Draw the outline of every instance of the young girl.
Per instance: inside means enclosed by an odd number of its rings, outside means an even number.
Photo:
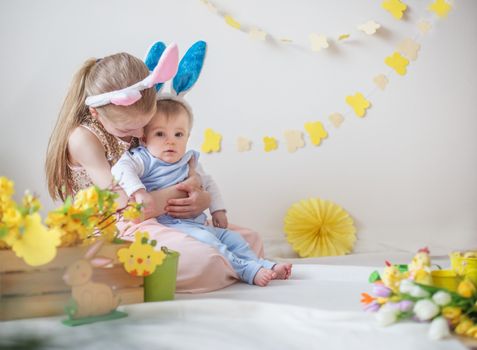
[[[145,64],[140,60],[126,53],[115,54],[104,58],[87,60],[75,75],[62,107],[55,127],[49,141],[45,167],[49,192],[53,199],[61,199],[93,184],[103,188],[110,186],[112,182],[111,167],[120,157],[124,151],[137,144],[137,138],[142,136],[144,127],[154,115],[156,106],[156,92],[153,84],[170,79],[175,73],[178,57],[176,45],[171,45],[166,50],[161,61],[151,74]],[[128,229],[121,223],[117,225],[125,238],[133,239],[136,229],[147,231],[158,241],[158,246],[164,245],[181,253],[177,282],[177,290],[185,292],[200,292],[218,289],[228,285],[234,281],[235,273],[216,250],[189,237],[178,231],[169,229],[152,219]],[[149,210],[149,216],[158,216],[166,211],[172,216],[183,218],[192,217],[197,215],[209,206],[210,196],[197,185],[197,181],[193,175],[191,179],[171,188],[155,192],[154,196],[167,201],[167,207],[158,206]],[[242,230],[256,250],[263,254],[261,242],[256,233]],[[124,191],[120,191],[119,205],[124,206],[128,199]]]
[[[157,112],[145,129],[145,134],[142,140],[145,145],[124,153],[117,163],[112,168],[112,173],[127,194],[135,197],[137,201],[148,203],[149,191],[172,186],[186,179],[189,175],[189,163],[191,159],[197,159],[200,154],[196,151],[186,151],[188,141],[193,120],[192,112],[180,97],[159,98],[157,105]],[[291,264],[275,263],[271,261],[258,258],[245,241],[240,235],[227,228],[227,218],[220,192],[214,181],[208,176],[204,176],[203,184],[205,189],[209,190],[213,194],[210,209],[214,226],[206,225],[206,215],[202,213],[194,218],[186,219],[180,219],[164,214],[157,218],[158,222],[186,233],[200,241],[215,247],[224,255],[242,280],[250,284],[265,286],[273,279],[288,279],[291,273]],[[203,175],[200,165],[197,169],[198,174]]]

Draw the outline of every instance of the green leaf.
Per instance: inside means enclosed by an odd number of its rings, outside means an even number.
[[[375,271],[372,272],[369,277],[368,280],[369,283],[373,283],[377,281],[381,280],[381,278],[379,272],[375,270]]]

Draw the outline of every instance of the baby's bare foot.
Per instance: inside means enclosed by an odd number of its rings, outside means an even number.
[[[278,263],[274,265],[272,269],[276,274],[276,278],[274,279],[287,279],[289,278],[291,274],[292,264],[286,263]]]
[[[273,271],[268,269],[262,268],[260,268],[260,269],[256,274],[253,281],[255,285],[263,287],[268,285],[268,284],[271,280],[276,278],[276,273]]]

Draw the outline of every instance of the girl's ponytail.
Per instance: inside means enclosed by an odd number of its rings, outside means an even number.
[[[83,65],[79,71],[75,74],[61,108],[55,127],[49,140],[46,158],[45,169],[49,193],[54,200],[58,199],[65,200],[66,196],[72,193],[72,187],[68,180],[70,178],[68,162],[68,153],[67,149],[69,136],[74,129],[79,126],[82,121],[89,113],[89,108],[85,105],[86,93],[86,80],[92,68],[96,63],[96,59],[89,59]]]

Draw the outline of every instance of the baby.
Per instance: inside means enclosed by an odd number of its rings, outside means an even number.
[[[204,212],[192,219],[178,219],[165,214],[158,217],[158,222],[183,232],[202,242],[209,244],[217,249],[230,263],[240,278],[247,283],[265,287],[273,279],[288,279],[291,274],[292,264],[276,263],[257,257],[240,234],[227,229],[228,224],[225,210],[218,187],[210,177],[204,174],[200,164],[196,162],[200,153],[192,150],[186,152],[187,144],[193,120],[192,113],[187,104],[179,98],[170,97],[158,100],[156,113],[145,129],[144,136],[142,140],[145,145],[124,153],[120,159],[112,168],[113,175],[129,196],[133,195],[136,201],[147,204],[152,202],[151,196],[148,192],[174,185],[185,180],[189,173],[189,163],[193,157],[197,165],[196,173],[201,177],[204,188],[211,194],[211,204],[209,209],[211,213],[213,226],[205,224],[207,218]]]

